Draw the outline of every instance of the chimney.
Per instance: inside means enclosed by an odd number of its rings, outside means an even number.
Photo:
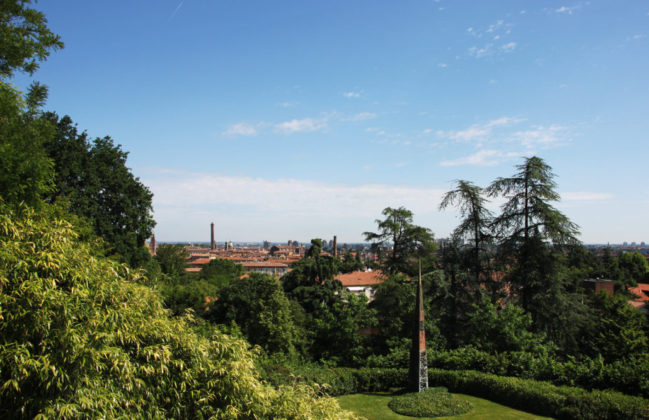
[[[214,223],[211,223],[211,244],[210,246],[211,250],[215,250],[216,248],[215,236],[214,231]]]
[[[334,258],[338,256],[337,243],[337,237],[338,236],[334,235],[333,240],[333,254]]]

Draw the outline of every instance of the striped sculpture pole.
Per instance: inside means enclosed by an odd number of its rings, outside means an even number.
[[[421,270],[421,259],[419,262],[419,274],[417,288],[417,297],[415,315],[416,313],[416,319],[411,350],[409,374],[409,390],[412,392],[420,392],[424,390],[428,387],[427,357],[425,336],[424,319],[423,292]]]

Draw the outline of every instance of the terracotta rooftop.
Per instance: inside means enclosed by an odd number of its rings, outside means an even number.
[[[638,283],[638,286],[629,288],[630,292],[637,296],[636,299],[628,301],[634,307],[638,308],[642,307],[649,302],[649,283]]]
[[[286,268],[287,264],[283,263],[267,262],[244,262],[241,264],[245,267],[262,267],[267,268],[265,267],[272,268]]]
[[[370,286],[379,284],[384,281],[384,276],[382,270],[377,270],[373,271],[356,271],[349,273],[336,275],[335,279],[340,281],[344,287],[363,286]]]

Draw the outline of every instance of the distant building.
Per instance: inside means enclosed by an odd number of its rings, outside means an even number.
[[[288,264],[283,263],[262,261],[263,262],[244,262],[240,264],[243,266],[246,272],[254,272],[271,275],[275,276],[280,277],[288,272]]]
[[[585,289],[594,293],[599,293],[601,290],[613,297],[614,291],[614,284],[613,280],[603,279],[595,278],[597,279],[584,279],[584,287]]]
[[[365,295],[369,300],[373,299],[376,287],[384,281],[384,273],[380,270],[376,270],[374,271],[371,270],[367,271],[356,271],[335,276],[335,280],[339,280],[342,284],[343,288],[349,292],[359,295]]]

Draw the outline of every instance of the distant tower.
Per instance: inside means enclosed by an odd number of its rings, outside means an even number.
[[[333,254],[334,258],[338,256],[337,245],[337,237],[338,236],[334,235],[333,242]]]
[[[419,274],[417,288],[416,319],[411,350],[409,373],[409,382],[408,387],[411,392],[420,392],[428,388],[427,358],[424,323],[425,318],[424,314],[422,281],[421,272],[421,261],[419,261]]]
[[[150,243],[150,252],[152,256],[156,256],[157,248],[155,234],[153,234]]]
[[[211,223],[211,241],[210,246],[211,250],[215,250],[216,248],[215,236],[214,229],[214,223]]]

